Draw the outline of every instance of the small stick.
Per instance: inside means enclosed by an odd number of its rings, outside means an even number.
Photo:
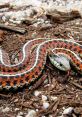
[[[29,89],[30,93],[31,93],[36,89],[46,80],[47,76],[45,73],[39,80],[38,78],[38,81],[34,84],[35,85],[30,88],[32,89]]]
[[[10,95],[0,94],[1,97],[10,98]]]
[[[0,5],[0,9],[4,8],[9,7],[9,4],[7,2],[6,4]]]
[[[5,24],[1,24],[0,22],[0,28],[3,29],[7,30],[12,31],[23,34],[27,31],[26,30],[22,28],[10,26],[6,26]]]
[[[82,86],[77,83],[70,81],[68,82],[72,84],[75,86],[80,89],[82,89]]]

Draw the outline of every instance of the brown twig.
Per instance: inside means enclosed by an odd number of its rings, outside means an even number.
[[[47,75],[43,75],[33,86],[29,91],[32,92],[36,89],[44,82],[47,77]]]
[[[10,26],[6,26],[5,24],[1,24],[0,22],[0,28],[6,30],[13,31],[18,33],[23,34],[27,31],[26,30],[22,28]]]
[[[73,82],[74,81],[69,81],[69,83],[73,84],[75,86],[80,89],[82,89],[82,86],[77,83]]]
[[[16,105],[21,107],[21,108],[25,107],[23,108],[28,108],[33,109],[34,107],[32,105],[33,102],[28,102],[30,103],[23,102],[25,103],[17,103]]]
[[[11,96],[10,95],[0,94],[1,97],[10,98]]]

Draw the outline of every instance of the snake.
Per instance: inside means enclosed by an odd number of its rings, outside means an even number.
[[[69,62],[71,62],[80,74],[82,74],[82,63],[81,56],[80,56],[82,53],[82,46],[80,44],[73,41],[70,41],[70,39],[67,40],[59,38],[60,39],[54,38],[36,38],[38,39],[33,39],[26,42],[22,48],[21,51],[21,57],[20,61],[16,64],[12,64],[8,62],[8,55],[4,53],[4,52],[1,48],[0,51],[0,87],[1,91],[3,89],[9,90],[10,89],[17,89],[21,87],[26,86],[30,84],[38,79],[42,73],[46,64],[46,60],[49,55],[50,61],[51,63],[59,69],[64,71],[68,71],[70,68]],[[6,60],[7,58],[7,62]]]

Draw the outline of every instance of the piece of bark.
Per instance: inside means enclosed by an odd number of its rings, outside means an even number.
[[[5,31],[0,30],[0,43],[3,42],[3,38],[5,33],[3,32]]]
[[[8,8],[10,5],[8,3],[0,5],[0,9],[4,8]]]
[[[25,34],[26,31],[27,30],[19,27],[7,26],[5,24],[1,24],[0,22],[0,29],[8,30],[11,31],[16,32],[21,34]]]
[[[56,7],[58,8],[53,8],[48,10],[46,14],[47,18],[52,20],[53,22],[62,23],[66,21],[68,21],[72,20],[76,18],[81,18],[81,15],[78,9],[76,10],[77,9],[73,10],[75,9],[69,10],[65,9],[67,8],[60,7],[62,8]]]

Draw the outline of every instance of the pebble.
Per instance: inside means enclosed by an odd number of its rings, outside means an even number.
[[[36,90],[34,93],[34,94],[36,97],[40,95],[41,93],[41,92]]]
[[[4,16],[2,16],[2,20],[5,22],[6,21],[6,17]]]
[[[43,95],[42,96],[42,100],[44,103],[47,99],[47,96]]]
[[[32,110],[31,109],[25,117],[36,117],[36,111]]]
[[[36,113],[37,112],[40,110],[36,109]]]
[[[69,107],[67,108],[63,111],[63,115],[70,115],[73,111],[74,110],[73,107]]]
[[[21,20],[19,21],[20,20],[16,21],[12,20],[14,19],[10,19],[8,20],[14,24],[21,24]]]
[[[18,116],[22,116],[23,114],[23,112],[19,112],[18,115]]]
[[[15,58],[15,64],[17,64],[19,62],[17,58]]]
[[[49,87],[50,85],[51,84],[47,84],[43,87]]]
[[[76,25],[80,25],[80,23],[78,22],[76,22]]]
[[[44,102],[43,104],[43,108],[46,109],[49,107],[49,103],[48,102]]]
[[[3,109],[2,108],[2,112],[5,112],[3,113],[8,112],[11,110],[9,109],[11,108],[7,107]]]
[[[57,97],[55,96],[51,96],[51,100],[54,100],[52,101],[57,100]]]
[[[9,22],[5,22],[5,25],[8,26],[9,24]]]
[[[54,117],[51,115],[49,115],[49,117]]]
[[[22,117],[24,116],[17,115],[17,117]]]
[[[15,108],[15,111],[19,111],[20,109],[19,108]]]
[[[15,103],[18,102],[18,99],[15,99],[14,101]]]
[[[33,34],[32,32],[32,38],[35,38],[37,34],[35,31]]]
[[[44,19],[40,18],[38,19],[37,19],[39,23],[44,23]]]

